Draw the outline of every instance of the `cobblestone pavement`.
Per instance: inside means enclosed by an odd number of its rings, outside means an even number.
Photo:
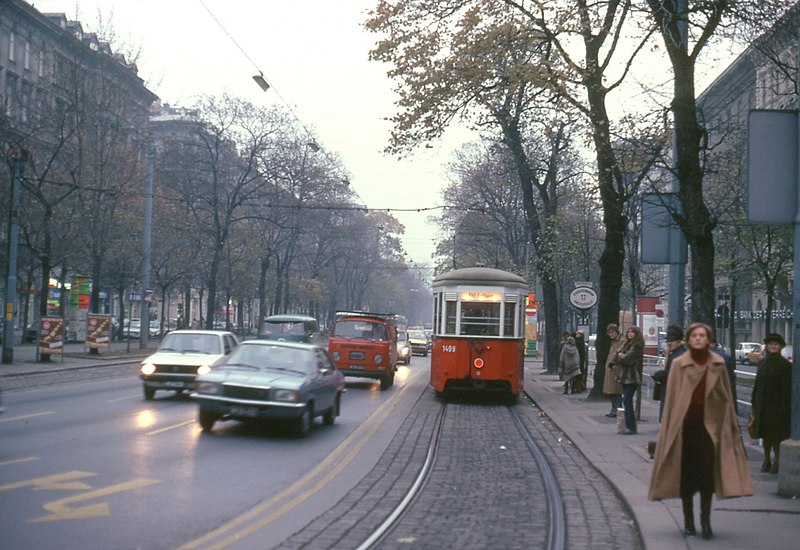
[[[437,461],[425,491],[414,501],[407,514],[378,547],[383,548],[456,548],[460,549],[509,548],[537,548],[544,544],[547,517],[542,480],[536,464],[510,420],[509,410],[499,405],[462,402],[448,406]],[[338,547],[355,548],[365,540],[393,510],[409,490],[422,466],[440,405],[429,388],[424,393],[376,467],[334,507],[278,547],[284,549],[322,549]],[[566,548],[602,547],[635,549],[644,547],[634,521],[624,502],[578,450],[536,406],[521,398],[517,410],[553,468],[564,502],[567,527]]]

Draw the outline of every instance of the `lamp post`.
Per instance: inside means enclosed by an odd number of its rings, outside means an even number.
[[[9,152],[8,159],[12,169],[10,217],[9,216],[8,264],[6,282],[2,360],[3,365],[13,363],[14,347],[14,310],[16,301],[18,245],[19,223],[19,206],[21,194],[21,182],[22,166],[28,157],[27,151],[19,147],[12,147]]]
[[[145,193],[145,208],[143,230],[143,246],[142,289],[140,300],[141,317],[140,332],[140,349],[147,349],[149,337],[149,301],[148,292],[150,284],[151,256],[152,212],[155,147],[153,135],[148,135],[146,146],[146,170]]]

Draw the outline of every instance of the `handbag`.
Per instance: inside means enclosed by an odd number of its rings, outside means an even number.
[[[655,383],[653,387],[652,398],[656,401],[660,401],[662,396],[662,384],[659,382],[655,382]]]
[[[757,439],[757,428],[756,428],[754,416],[752,414],[748,417],[747,424],[747,431],[749,435],[752,439]]]

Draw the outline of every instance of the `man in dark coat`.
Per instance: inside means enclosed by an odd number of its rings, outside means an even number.
[[[734,358],[727,354],[718,343],[715,336],[712,334],[710,350],[720,356],[725,362],[726,369],[731,388],[731,391],[734,408],[738,416],[737,390],[736,385],[735,362]]]
[[[684,335],[682,327],[676,324],[671,324],[667,327],[666,334],[666,357],[664,371],[664,375],[660,377],[662,385],[662,390],[660,402],[659,422],[663,414],[664,407],[667,396],[666,390],[667,386],[667,381],[672,362],[678,357],[687,351],[683,341]]]
[[[792,364],[780,354],[786,343],[781,335],[772,332],[763,340],[766,345],[765,356],[758,364],[751,400],[757,438],[761,438],[764,451],[764,460],[760,471],[778,473],[780,443],[790,437],[791,411],[791,384]],[[770,451],[774,451],[774,461],[771,460]]]

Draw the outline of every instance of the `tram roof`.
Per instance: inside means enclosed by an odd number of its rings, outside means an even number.
[[[459,285],[480,285],[493,284],[518,288],[527,288],[527,281],[522,277],[513,273],[493,268],[483,267],[472,267],[453,270],[438,276],[433,281],[432,287]]]

